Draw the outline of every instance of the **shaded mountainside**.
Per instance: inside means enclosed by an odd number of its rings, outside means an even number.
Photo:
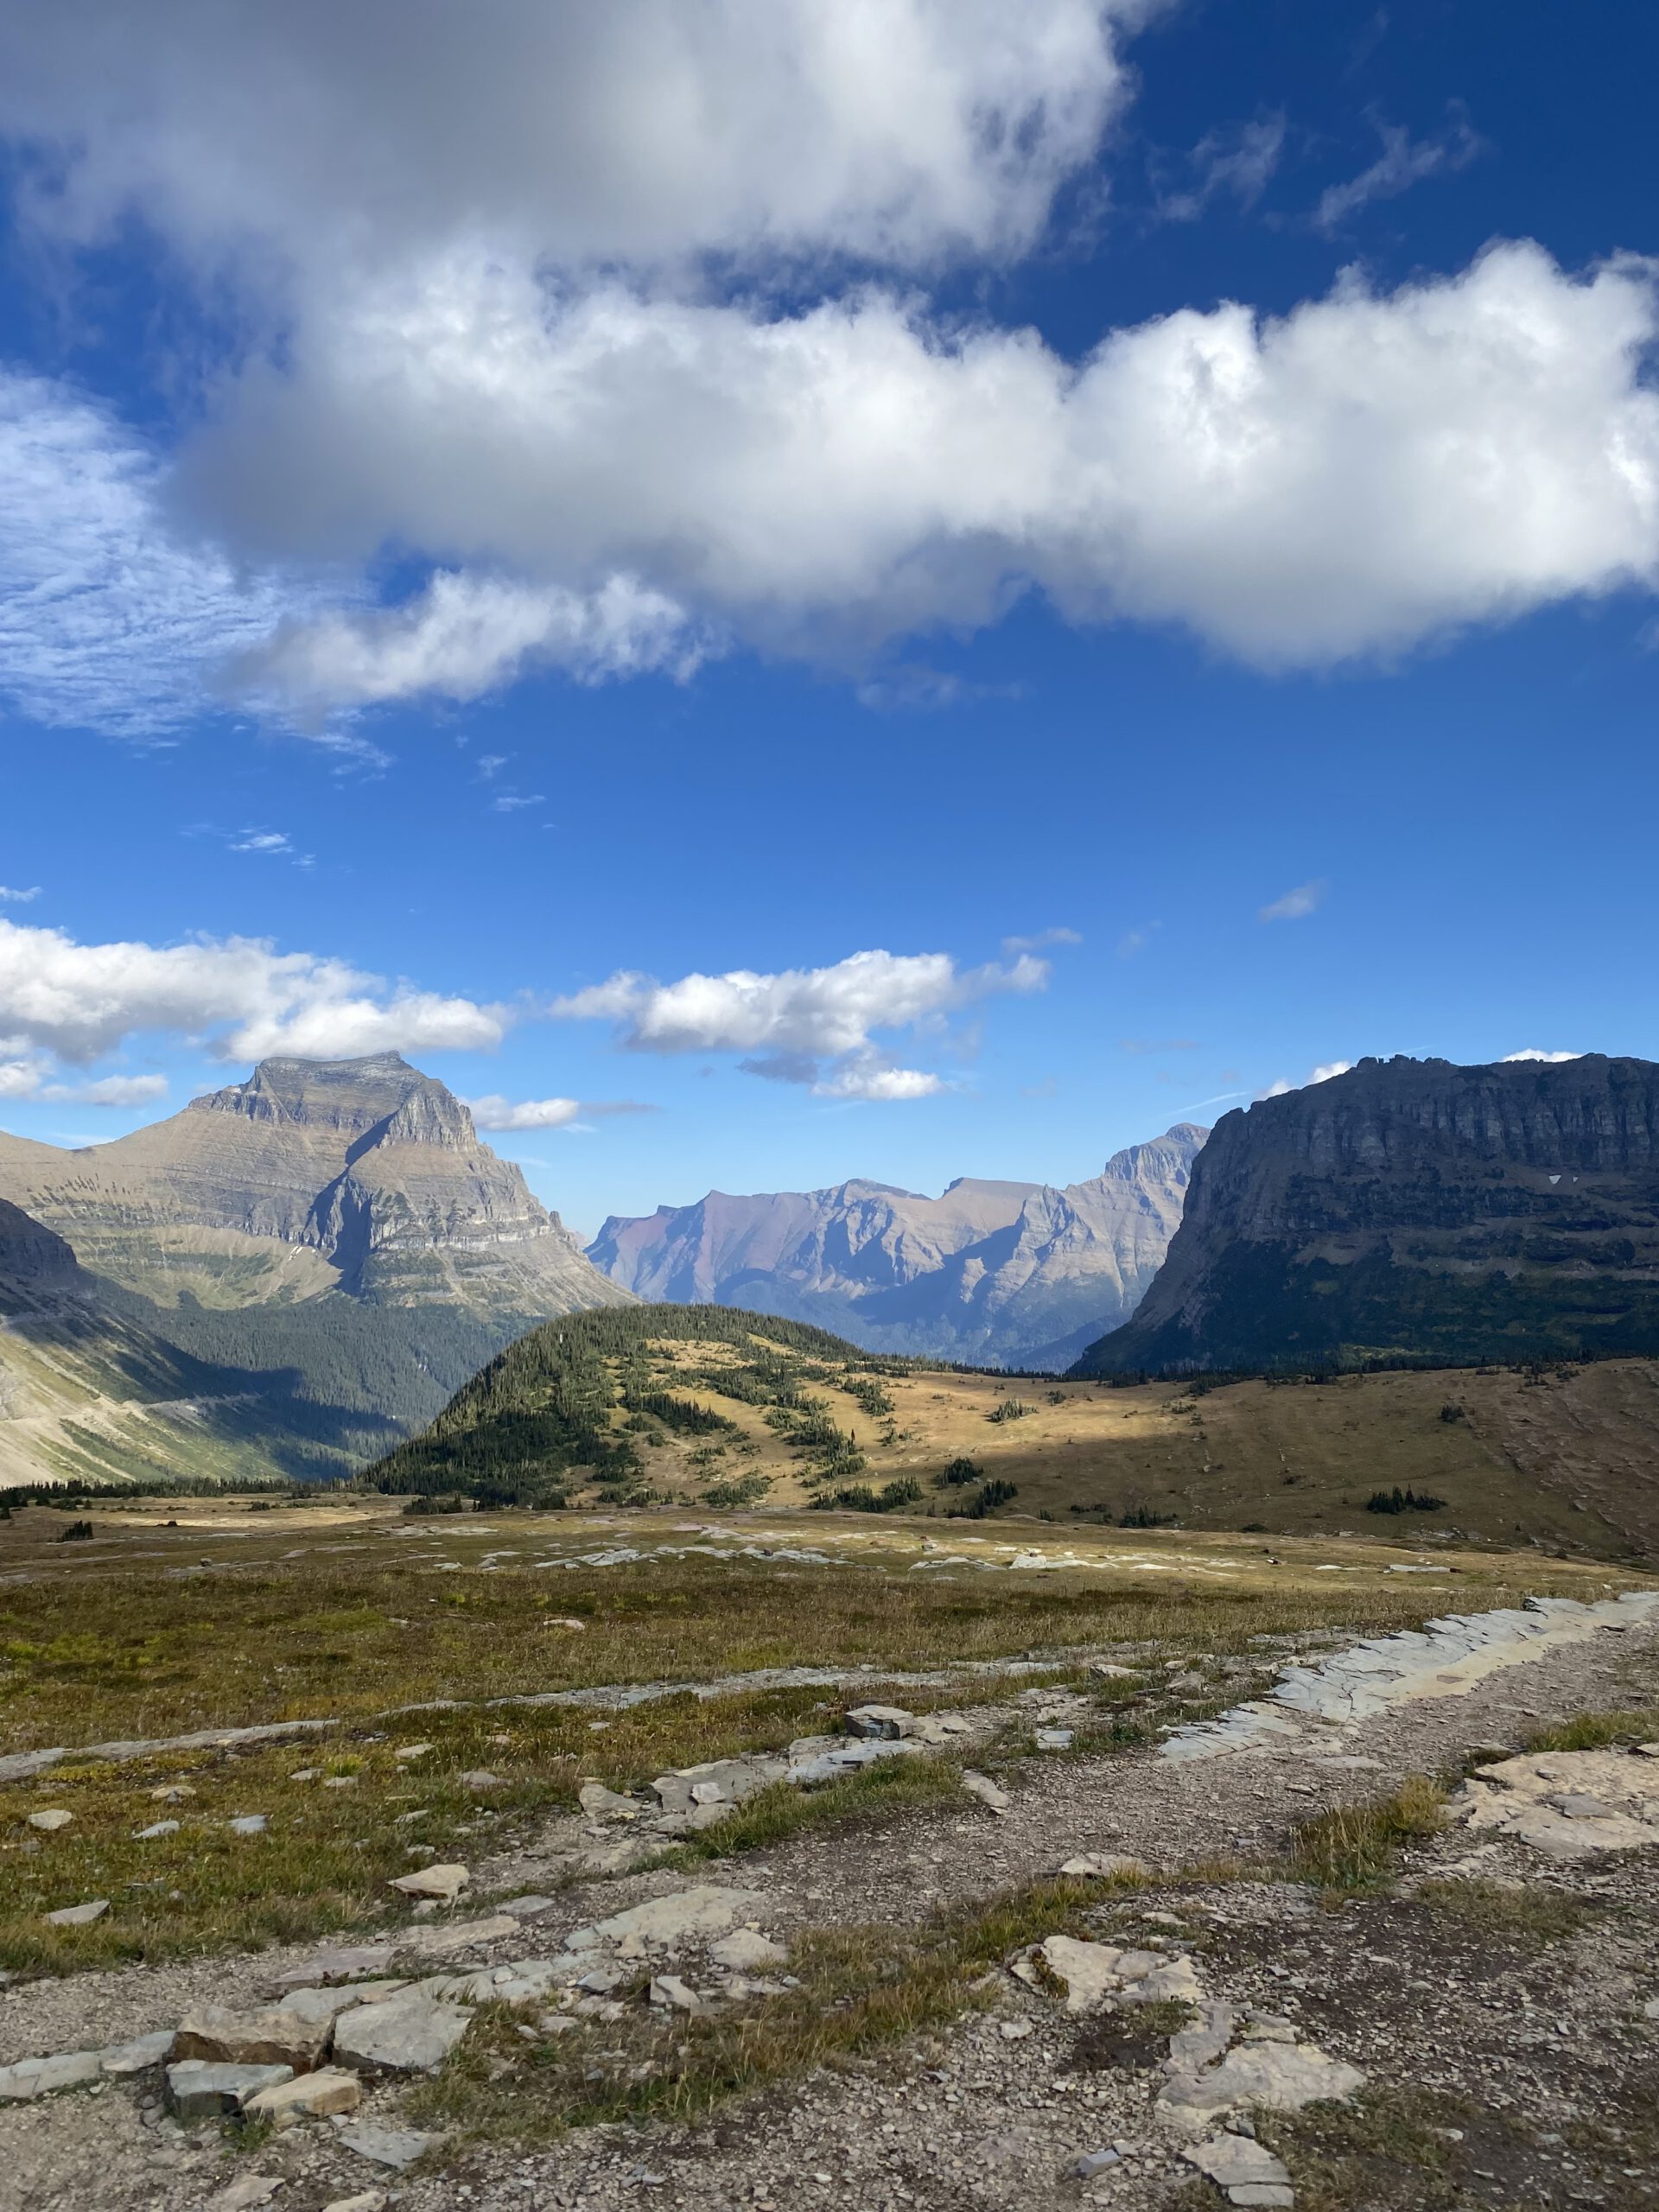
[[[180,1113],[109,1144],[71,1153],[10,1137],[0,1139],[0,1192],[68,1238],[83,1265],[164,1305],[194,1300],[217,1308],[296,1302],[336,1291],[372,1304],[396,1307],[443,1303],[512,1326],[626,1295],[588,1264],[575,1237],[531,1193],[517,1165],[499,1160],[477,1136],[467,1109],[442,1085],[391,1053],[346,1061],[266,1060],[247,1081],[195,1100]]]
[[[155,1482],[345,1476],[441,1408],[448,1394],[498,1346],[496,1333],[464,1312],[369,1308],[337,1294],[289,1307],[219,1313],[187,1304],[168,1309],[82,1269],[61,1236],[0,1200],[0,1485],[69,1480]]]
[[[1163,1267],[1133,1320],[1090,1348],[1072,1371],[1080,1375],[1303,1370],[1408,1360],[1430,1366],[1659,1351],[1659,1065],[1592,1055],[1556,1065],[1526,1062],[1464,1068],[1437,1060],[1365,1060],[1343,1077],[1224,1116],[1197,1162],[1184,1217]]]
[[[1021,1367],[1060,1367],[1109,1324],[1132,1313],[1160,1264],[1176,1225],[1204,1129],[1183,1123],[1160,1138],[1116,1154],[1099,1177],[1063,1189],[1030,1183],[960,1179],[936,1199],[857,1179],[823,1191],[739,1196],[712,1192],[696,1205],[607,1222],[588,1255],[611,1279],[650,1301],[707,1302],[765,1311],[827,1327],[870,1351]]]
[[[709,1305],[657,1305],[591,1311],[546,1324],[511,1344],[461,1389],[424,1433],[399,1446],[365,1473],[364,1483],[380,1491],[430,1495],[468,1493],[486,1502],[553,1503],[572,1484],[594,1479],[613,1487],[613,1503],[641,1503],[642,1443],[660,1443],[671,1433],[715,1440],[734,1430],[733,1422],[684,1393],[680,1375],[664,1376],[664,1348],[671,1369],[677,1347],[736,1349],[746,1367],[737,1392],[749,1402],[810,1413],[799,1381],[830,1379],[829,1362],[845,1376],[880,1369],[859,1348],[817,1328],[772,1315]],[[848,1441],[831,1428],[836,1450]]]

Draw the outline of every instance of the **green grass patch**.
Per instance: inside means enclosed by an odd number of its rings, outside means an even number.
[[[734,1812],[696,1834],[671,1855],[669,1863],[688,1866],[740,1855],[781,1843],[806,1830],[855,1824],[908,1810],[931,1807],[961,1796],[961,1764],[935,1755],[889,1758],[810,1791],[787,1783],[775,1783],[745,1800]]]
[[[1585,1713],[1529,1735],[1524,1746],[1528,1752],[1562,1752],[1616,1748],[1659,1739],[1659,1709],[1647,1708]]]
[[[1475,1878],[1453,1878],[1424,1883],[1414,1892],[1418,1902],[1436,1912],[1448,1916],[1476,1933],[1539,1946],[1558,1942],[1581,1931],[1598,1916],[1591,1906],[1544,1886]]]
[[[1288,1859],[1295,1878],[1332,1891],[1349,1894],[1379,1889],[1394,1875],[1402,1846],[1437,1834],[1445,1823],[1445,1794],[1439,1783],[1424,1775],[1408,1776],[1390,1796],[1359,1804],[1336,1808],[1299,1825],[1294,1830]]]

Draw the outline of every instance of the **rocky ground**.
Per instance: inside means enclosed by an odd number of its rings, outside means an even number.
[[[855,1829],[814,1828],[739,1859],[571,1881],[571,1824],[471,1874],[474,1895],[515,1899],[512,1913],[462,1901],[420,1924],[424,1955],[362,1960],[359,1974],[405,1984],[365,2005],[310,1948],[27,1983],[0,1993],[0,2063],[104,2050],[196,2020],[195,2050],[249,2056],[247,2015],[283,2002],[335,2027],[341,2109],[276,2132],[175,2116],[158,2064],[114,2073],[92,2061],[86,2082],[0,2108],[0,2205],[21,2212],[194,2212],[271,2202],[296,2212],[637,2205],[1013,2212],[1014,2207],[1297,2204],[1305,2211],[1659,2203],[1659,1762],[1629,1750],[1554,1754],[1554,1769],[1469,1786],[1443,1832],[1407,1842],[1395,1879],[1342,1899],[1263,1870],[1319,1810],[1385,1796],[1412,1774],[1446,1772],[1573,1713],[1659,1706],[1659,1615],[1650,1611],[1518,1663],[1445,1680],[1367,1717],[1243,1738],[1211,1757],[1038,1755],[1006,1777],[1005,1808],[968,1795]],[[1077,1942],[1014,1946],[954,2023],[721,2106],[693,2124],[593,2125],[531,2153],[504,2139],[441,2147],[406,2166],[420,2077],[385,2061],[442,2014],[467,2025],[486,1987],[520,1999],[525,2051],[614,2023],[620,2041],[645,2012],[788,1989],[791,1951],[836,1929],[910,1930],[1090,1855],[1142,1860],[1151,1878],[1135,1890],[1101,1882]],[[1024,1707],[1029,1727],[1066,1728],[1077,1701],[1037,1685]],[[587,1848],[625,1858],[635,1824],[595,1808]],[[509,2107],[521,2077],[497,2061]]]

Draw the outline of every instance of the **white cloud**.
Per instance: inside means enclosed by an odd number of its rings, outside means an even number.
[[[1440,136],[1414,141],[1404,127],[1377,124],[1383,150],[1377,160],[1354,179],[1325,191],[1313,214],[1315,226],[1329,234],[1361,207],[1375,200],[1396,197],[1433,175],[1454,173],[1471,164],[1485,149],[1484,142],[1471,130],[1465,118],[1457,115]]]
[[[490,810],[503,813],[509,813],[545,804],[545,795],[541,793],[523,794],[512,791],[505,791],[497,795],[490,803]]]
[[[1325,880],[1315,880],[1295,887],[1259,909],[1258,920],[1265,922],[1305,918],[1317,910],[1329,887]]]
[[[819,1096],[893,1099],[928,1096],[946,1086],[939,1077],[896,1066],[872,1042],[873,1033],[907,1028],[938,1033],[948,1014],[994,993],[1039,991],[1047,982],[1048,963],[1023,954],[1005,968],[990,965],[962,971],[947,954],[903,956],[870,950],[821,969],[768,973],[739,970],[715,976],[692,974],[670,984],[626,971],[554,1003],[548,1011],[560,1018],[613,1020],[623,1048],[665,1054],[727,1052],[741,1053],[743,1071],[772,1080],[807,1084]]]
[[[0,1023],[19,1043],[84,1063],[139,1032],[164,1032],[205,1038],[219,1058],[254,1060],[275,1053],[337,1058],[383,1051],[487,1050],[499,1044],[512,1017],[508,1009],[386,982],[335,958],[278,951],[267,940],[201,939],[162,948],[135,941],[83,945],[59,930],[25,927],[0,919]]]
[[[1279,165],[1286,137],[1286,118],[1281,112],[1206,134],[1186,158],[1194,180],[1187,188],[1160,197],[1157,211],[1168,220],[1196,221],[1214,199],[1225,194],[1247,210],[1256,204]]]
[[[293,849],[290,841],[285,833],[270,831],[249,830],[232,841],[230,848],[232,851],[270,855],[289,855]]]
[[[575,1122],[582,1110],[580,1101],[559,1097],[512,1102],[499,1093],[466,1100],[479,1128],[500,1131],[564,1128]]]
[[[1317,1065],[1312,1070],[1302,1084],[1297,1084],[1282,1077],[1278,1078],[1265,1090],[1256,1095],[1259,1098],[1273,1098],[1287,1095],[1296,1090],[1318,1085],[1350,1071],[1354,1064],[1339,1060]]]
[[[37,886],[26,888],[16,888],[0,885],[0,903],[29,903],[39,896],[41,887]]]
[[[344,14],[317,1],[155,1],[138,16],[122,0],[90,0],[74,10],[25,11],[7,28],[0,124],[50,146],[57,172],[34,203],[35,219],[61,232],[99,238],[131,206],[209,266],[250,238],[300,270],[397,261],[473,235],[564,263],[658,261],[702,251],[836,251],[914,264],[950,251],[1007,253],[1036,236],[1058,182],[1091,156],[1125,85],[1112,47],[1113,25],[1151,12],[1142,0],[611,0],[592,8],[495,0],[487,34],[444,0],[360,0]]]
[[[1331,1063],[1317,1065],[1311,1072],[1307,1079],[1308,1086],[1319,1084],[1351,1071],[1354,1064],[1344,1060],[1338,1060]]]
[[[131,1077],[111,1076],[78,1085],[50,1084],[44,1086],[40,1094],[45,1099],[67,1101],[111,1108],[127,1108],[150,1103],[165,1096],[168,1089],[168,1078],[161,1074]]]
[[[1001,945],[1004,954],[1011,956],[1039,951],[1052,946],[1077,946],[1084,942],[1082,935],[1071,928],[1061,926],[1046,929],[1028,936],[1014,936],[1004,938]]]
[[[1572,1061],[1585,1055],[1578,1052],[1528,1048],[1503,1055],[1502,1065],[1522,1062],[1537,1062],[1549,1064],[1560,1064]]]

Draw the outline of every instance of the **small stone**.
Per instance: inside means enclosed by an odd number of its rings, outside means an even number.
[[[477,1769],[466,1771],[458,1777],[461,1785],[475,1792],[486,1792],[505,1786],[503,1778],[486,1769]]]
[[[175,1803],[193,1797],[198,1793],[192,1786],[180,1784],[161,1785],[148,1792],[152,1801]]]
[[[346,2147],[370,2161],[401,2171],[414,2163],[423,2153],[442,2140],[442,2136],[360,2122],[340,2128],[339,2139]]]
[[[677,1975],[667,1974],[653,1977],[649,1986],[649,2002],[654,2005],[667,2007],[688,2012],[697,2012],[704,2009],[702,1999]]]
[[[582,1785],[578,1793],[578,1801],[582,1811],[590,1820],[608,1822],[629,1823],[639,1818],[645,1808],[639,1802],[620,1794],[596,1782],[589,1782]]]
[[[28,1824],[37,1830],[48,1833],[54,1832],[72,1823],[73,1817],[73,1813],[62,1808],[50,1808],[29,1814],[27,1817]]]
[[[239,2113],[247,2101],[260,2091],[290,2079],[294,2069],[285,2065],[241,2065],[216,2063],[200,2060],[186,2060],[170,2064],[167,2069],[168,2101],[174,2113],[181,2119],[202,2119]]]
[[[357,1974],[379,1974],[391,1964],[395,1948],[389,1942],[375,1945],[326,1947],[277,1977],[278,1986],[320,1985],[346,1980]]]
[[[371,2072],[428,2072],[435,2070],[450,2050],[462,2039],[471,2024],[471,2014],[457,2006],[410,1994],[378,2004],[357,2006],[335,2017],[333,2050],[336,2058],[360,2070]]]
[[[304,1783],[313,1782],[320,1777],[322,1770],[315,1767],[307,1767],[292,1772],[289,1777],[291,1782]]]
[[[358,2193],[348,2197],[334,2199],[322,2208],[322,2212],[384,2212],[389,2200],[384,2191],[369,2190]]]
[[[75,1927],[89,1925],[99,1919],[110,1910],[109,1900],[96,1899],[48,1913],[44,1916],[48,1924],[61,1927]]]
[[[306,2118],[326,2117],[355,2111],[362,2100],[362,2085],[357,2075],[332,2068],[311,2072],[260,2092],[248,2101],[244,2111],[250,2119],[268,2119],[279,2132]]]
[[[181,1824],[176,1819],[159,1821],[135,1833],[135,1840],[154,1840],[179,1832]]]
[[[1128,1854],[1106,1853],[1090,1853],[1077,1855],[1063,1863],[1058,1871],[1061,1875],[1076,1878],[1120,1879],[1127,1881],[1150,1878],[1152,1871],[1143,1860]]]
[[[348,1774],[326,1777],[321,1785],[324,1789],[342,1789],[355,1786],[357,1779],[356,1775]]]
[[[0,2101],[21,2101],[95,2080],[101,2071],[100,2054],[95,2051],[81,2051],[22,2060],[0,2069]]]
[[[1058,1936],[1048,1938],[1039,1948],[1039,1955],[1052,1976],[1065,1987],[1067,2012],[1078,2014],[1096,2008],[1107,1996],[1123,1987],[1119,1965],[1126,1955],[1116,1948]]]
[[[1035,1730],[1033,1740],[1037,1748],[1049,1750],[1066,1750],[1071,1748],[1074,1740],[1074,1732],[1071,1728],[1055,1727],[1045,1727]]]
[[[962,1776],[962,1789],[999,1815],[1007,1814],[1011,1808],[1012,1801],[998,1784],[988,1777],[976,1770],[967,1769]]]
[[[227,1825],[232,1834],[246,1836],[264,1834],[268,1827],[268,1816],[262,1814],[237,1815],[230,1819]]]
[[[469,1870],[461,1864],[440,1864],[420,1869],[392,1880],[391,1886],[407,1896],[447,1903],[453,1902],[470,1880]]]
[[[1284,2164],[1261,2144],[1243,2134],[1225,2133],[1183,2150],[1181,2157],[1229,2193],[1237,2187],[1255,2185],[1288,2188],[1290,2177]]]
[[[421,1742],[397,1747],[392,1755],[398,1763],[409,1763],[423,1758],[431,1751],[435,1747],[431,1742]]]
[[[1021,2018],[1004,2019],[999,2023],[999,2033],[1004,2040],[1012,2042],[1028,2038],[1033,2031],[1030,2021]]]
[[[1120,2164],[1122,2161],[1121,2154],[1114,2149],[1106,2147],[1083,2155],[1076,2160],[1072,2171],[1077,2177],[1083,2179],[1091,2178]]]
[[[284,2177],[251,2173],[240,2176],[209,2201],[208,2212],[250,2212],[250,2209],[268,2203],[288,2184]]]

